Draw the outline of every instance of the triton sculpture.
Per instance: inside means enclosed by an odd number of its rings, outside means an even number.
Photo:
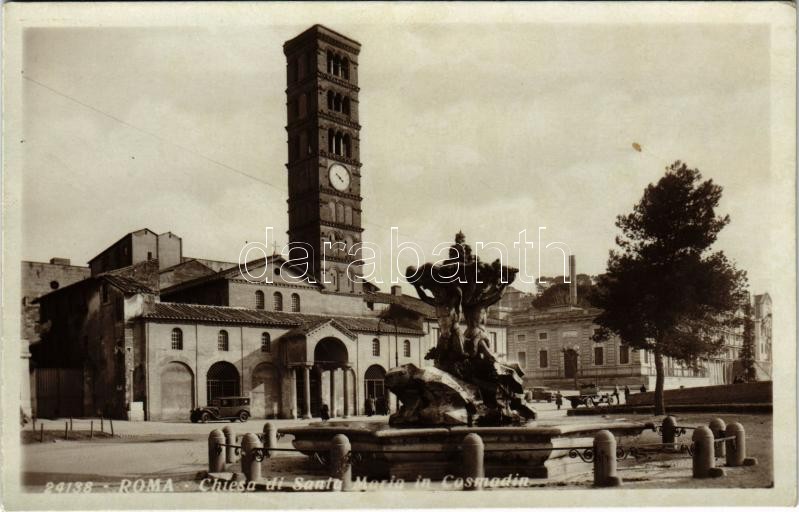
[[[500,300],[505,289],[514,279],[518,270],[504,265],[498,259],[490,264],[482,262],[465,242],[465,236],[459,231],[446,260],[436,265],[428,263],[420,267],[410,266],[406,271],[406,278],[416,289],[420,299],[436,308],[440,330],[436,346],[429,351],[425,358],[434,360],[434,367],[419,368],[412,364],[403,365],[388,372],[385,378],[386,385],[399,399],[402,405],[389,419],[389,424],[398,426],[469,425],[496,425],[519,424],[535,418],[537,413],[523,401],[523,372],[517,364],[510,365],[498,361],[490,349],[489,339],[484,329],[487,308]],[[462,332],[459,325],[462,319],[467,328]]]

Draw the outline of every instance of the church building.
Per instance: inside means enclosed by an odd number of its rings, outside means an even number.
[[[253,418],[316,417],[324,402],[334,416],[363,415],[366,398],[383,398],[395,408],[394,399],[382,382],[387,369],[406,363],[427,365],[424,355],[436,342],[438,331],[434,308],[392,286],[389,294],[362,280],[356,244],[362,241],[361,179],[358,68],[359,42],[317,24],[284,44],[287,67],[287,93],[289,262],[277,254],[244,264],[184,257],[182,239],[171,232],[159,234],[146,228],[126,235],[91,260],[86,277],[37,298],[38,333],[31,335],[32,406],[38,417],[96,415],[145,420],[188,419],[190,410],[220,396],[250,396]],[[507,354],[505,328],[500,320],[490,319],[487,328],[495,354]],[[306,255],[309,273],[293,263]],[[271,277],[255,281],[244,274]]]

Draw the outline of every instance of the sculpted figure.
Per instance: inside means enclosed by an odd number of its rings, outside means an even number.
[[[522,372],[518,365],[508,365],[498,361],[490,348],[490,341],[485,329],[487,308],[500,300],[505,289],[515,277],[517,269],[503,266],[498,259],[491,264],[483,263],[474,254],[460,231],[449,250],[448,258],[437,265],[426,263],[420,267],[410,266],[406,271],[406,278],[415,288],[421,300],[435,308],[440,331],[436,346],[427,354],[426,359],[433,359],[435,368],[442,373],[437,374],[408,365],[390,371],[385,382],[403,403],[403,408],[389,420],[397,424],[429,424],[432,418],[450,418],[446,421],[460,421],[454,418],[466,417],[469,425],[476,418],[478,424],[495,425],[526,421],[535,418],[535,412],[519,398],[523,389]],[[461,320],[467,325],[463,333],[459,326]],[[455,402],[463,405],[452,410]]]

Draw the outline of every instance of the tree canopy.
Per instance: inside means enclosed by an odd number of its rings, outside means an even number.
[[[722,188],[710,180],[703,181],[699,171],[677,161],[666,169],[665,175],[655,184],[650,184],[630,214],[617,216],[616,225],[622,232],[616,239],[617,249],[610,252],[606,273],[600,276],[590,297],[591,303],[602,311],[595,320],[601,327],[594,339],[599,342],[616,333],[630,347],[654,351],[657,371],[656,408],[662,407],[662,356],[668,356],[690,365],[696,365],[697,358],[717,352],[723,343],[722,330],[740,325],[741,318],[737,313],[745,296],[746,276],[721,251],[711,252],[710,248],[730,219],[715,212],[722,194]]]

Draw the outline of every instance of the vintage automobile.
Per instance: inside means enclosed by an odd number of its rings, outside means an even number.
[[[611,393],[600,393],[599,389],[594,383],[580,386],[580,391],[578,396],[568,396],[563,397],[570,402],[572,408],[576,408],[580,405],[584,405],[587,407],[594,407],[604,403],[611,405],[618,403],[616,399]]]
[[[207,406],[193,409],[190,415],[191,422],[195,423],[200,422],[204,423],[213,420],[225,420],[246,422],[250,416],[250,397],[220,397],[210,401]]]
[[[533,387],[531,391],[531,401],[545,401],[551,403],[554,399],[555,393],[551,390],[544,387],[541,386],[537,387]]]

